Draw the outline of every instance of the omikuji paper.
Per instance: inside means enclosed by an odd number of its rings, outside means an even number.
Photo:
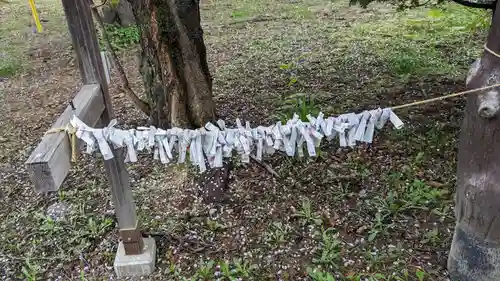
[[[82,140],[86,145],[86,153],[92,153],[98,149],[105,160],[111,159],[113,155],[110,145],[116,148],[126,147],[127,152],[126,161],[137,162],[137,152],[147,151],[153,153],[155,159],[159,159],[163,164],[172,163],[177,156],[177,163],[184,163],[189,149],[189,160],[203,172],[207,169],[205,159],[211,167],[223,167],[222,159],[230,157],[234,151],[239,154],[243,162],[249,162],[251,153],[259,160],[265,155],[271,155],[277,150],[285,152],[289,156],[297,155],[303,158],[305,150],[312,157],[316,156],[316,150],[325,136],[329,141],[337,137],[341,147],[355,146],[357,142],[372,143],[375,128],[380,131],[389,120],[397,130],[403,127],[403,122],[390,108],[380,109],[375,110],[345,114],[335,117],[324,118],[324,113],[319,113],[317,117],[307,116],[308,122],[302,122],[296,114],[284,124],[280,122],[270,126],[259,126],[253,129],[247,121],[244,127],[240,120],[236,119],[236,128],[227,128],[222,120],[217,121],[217,126],[208,122],[203,128],[191,129],[174,128],[165,130],[153,127],[138,127],[137,129],[123,130],[115,128],[116,120],[112,120],[106,128],[91,128],[84,123],[74,115],[69,123],[76,129],[76,137]]]

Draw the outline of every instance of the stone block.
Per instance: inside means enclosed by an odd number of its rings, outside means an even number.
[[[147,276],[153,273],[155,269],[156,249],[156,244],[154,238],[143,238],[144,244],[144,250],[142,254],[138,255],[125,255],[125,252],[123,242],[119,243],[117,252],[114,263],[114,269],[116,274],[118,278],[133,277]]]

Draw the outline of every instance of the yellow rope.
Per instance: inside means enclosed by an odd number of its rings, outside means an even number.
[[[67,133],[70,141],[71,151],[71,160],[72,162],[76,162],[76,158],[77,150],[76,144],[77,140],[76,135],[76,129],[69,125],[67,127],[63,128],[53,128],[47,131],[45,134],[47,134],[65,132]]]
[[[493,88],[498,87],[500,86],[500,83],[492,85],[473,89],[455,93],[449,94],[447,95],[434,98],[423,100],[397,106],[391,107],[391,109],[395,110],[409,107],[424,104],[433,102],[446,99],[463,95],[481,91]]]
[[[33,18],[34,18],[38,33],[39,33],[43,32],[43,28],[41,24],[35,4],[34,0],[29,0],[29,4],[32,12]]]
[[[390,108],[394,110],[423,104],[432,102],[463,95],[476,92],[493,88],[500,86],[500,83],[494,85],[468,90],[443,96],[429,99],[415,102],[401,105]],[[484,44],[484,50],[497,57],[500,58],[500,54],[498,54],[487,47],[487,44]]]

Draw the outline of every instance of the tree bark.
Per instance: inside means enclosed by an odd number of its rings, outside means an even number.
[[[466,109],[460,136],[457,173],[456,204],[455,212],[456,220],[455,231],[448,260],[448,268],[451,280],[460,281],[500,280],[500,119],[498,115],[499,105],[499,88],[481,92],[476,95],[472,94],[468,96]],[[473,65],[467,78],[467,87],[471,89],[500,83],[500,58],[485,50],[482,56]],[[495,13],[487,40],[487,47],[496,53],[500,54],[500,14]]]
[[[161,127],[173,126],[184,127],[200,127],[215,118],[215,107],[212,97],[212,79],[209,72],[206,56],[206,52],[200,20],[198,1],[194,0],[130,0],[141,33],[142,61],[140,66],[145,85],[147,95],[154,113],[151,117],[152,122]]]
[[[131,5],[125,0],[120,0],[116,10],[118,16],[119,22],[122,27],[126,27],[135,24],[135,18],[132,9]]]
[[[201,22],[198,0],[130,0],[141,35],[140,42],[142,51],[140,71],[143,78],[146,92],[151,110],[150,123],[158,127],[167,128],[172,126],[184,128],[194,128],[203,127],[206,123],[215,121],[215,106],[212,96],[212,78],[209,72]],[[227,184],[229,177],[229,166],[227,162],[222,169],[211,169],[201,176],[198,183],[205,202],[222,202],[228,200],[227,189]]]
[[[125,0],[120,0],[116,7],[112,7],[109,3],[103,6],[102,11],[103,17],[103,21],[108,24],[112,24],[116,23],[123,27],[126,27],[135,24],[135,18],[130,3]]]

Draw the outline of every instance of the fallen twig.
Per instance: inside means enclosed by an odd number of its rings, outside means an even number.
[[[128,78],[127,78],[124,70],[112,46],[109,38],[105,30],[103,20],[96,7],[92,7],[92,12],[98,24],[102,34],[107,47],[110,53],[114,63],[117,66],[121,82],[122,82],[122,88],[135,105],[144,113],[149,117],[151,113],[151,109],[148,103],[142,100],[134,93],[129,84]]]
[[[280,178],[279,174],[276,172],[274,170],[271,166],[257,159],[254,155],[250,154],[250,158],[263,167],[270,173],[277,178]]]
[[[286,17],[279,17],[265,16],[259,15],[254,17],[246,19],[234,21],[227,24],[227,25],[231,25],[243,23],[252,23],[268,21],[280,20],[284,20],[288,18]]]
[[[219,28],[223,27],[227,27],[233,25],[245,23],[253,23],[269,21],[282,20],[286,20],[290,18],[286,17],[278,17],[266,16],[258,15],[258,16],[250,18],[239,20],[233,21],[226,24],[220,25],[215,27]]]

